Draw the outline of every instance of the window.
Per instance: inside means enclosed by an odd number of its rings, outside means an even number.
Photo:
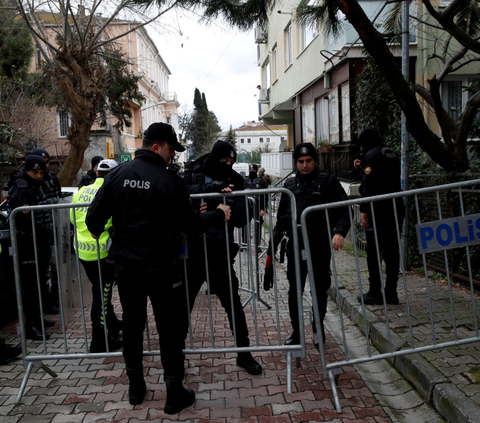
[[[330,126],[329,130],[330,134],[330,137],[328,141],[332,144],[339,144],[339,109],[338,94],[336,90],[332,90],[329,94],[329,109],[330,123],[329,121]]]
[[[341,85],[341,92],[342,122],[342,142],[351,141],[350,128],[350,106],[349,87],[349,83]]]
[[[303,26],[300,29],[300,51],[304,51],[313,40],[317,37],[318,33],[318,24],[313,25]]]
[[[249,138],[247,138],[247,143],[251,143],[251,139]]]
[[[270,63],[268,59],[267,59],[264,64],[262,68],[262,83],[264,88],[270,88],[271,84]]]
[[[328,113],[329,100],[327,95],[316,100],[315,109],[316,133],[316,139],[317,145],[321,142],[329,142],[329,117]]]
[[[67,137],[69,128],[71,123],[71,119],[69,114],[65,112],[62,112],[57,114],[58,122],[58,128],[59,138],[65,138]]]
[[[442,84],[442,104],[444,108],[449,114],[453,120],[457,121],[462,113],[466,103],[473,93],[472,90],[465,89],[473,85],[474,89],[478,89],[478,78],[466,78],[462,80],[456,80],[444,81]]]
[[[302,106],[302,142],[309,142],[314,144],[315,140],[315,128],[314,103]]]
[[[271,66],[272,68],[272,77],[273,81],[276,81],[278,79],[278,75],[277,56],[277,47],[275,46],[272,50],[272,62]]]
[[[270,142],[270,138],[266,138],[266,142],[269,143]]]
[[[264,141],[262,137],[260,137],[259,140],[260,143],[263,143]]]
[[[242,137],[240,141],[243,145],[244,142],[244,140]]]
[[[287,29],[285,31],[285,63],[286,67],[289,67],[293,62],[292,40],[292,28],[290,24]]]

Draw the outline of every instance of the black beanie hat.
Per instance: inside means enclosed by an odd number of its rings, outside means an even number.
[[[98,163],[99,165],[100,161],[104,160],[103,157],[99,156],[95,156],[94,157],[93,156],[91,160],[91,164],[92,170]]]
[[[227,142],[220,140],[218,140],[214,145],[211,151],[210,156],[211,160],[219,160],[225,158],[233,158],[236,162],[236,154],[235,150],[233,146]]]
[[[25,160],[24,170],[26,171],[35,170],[41,170],[45,171],[46,169],[46,163],[44,160],[41,156],[33,155],[29,155]]]
[[[300,157],[304,156],[308,156],[312,157],[315,162],[317,161],[317,152],[315,148],[312,143],[301,143],[296,146],[293,153],[293,157],[295,161],[296,162]]]
[[[381,145],[382,145],[382,141],[380,137],[378,132],[374,129],[369,128],[364,130],[360,133],[360,134],[358,138],[358,143],[359,147],[363,147],[367,151],[376,146]]]
[[[39,156],[43,158],[47,158],[50,159],[49,153],[45,150],[43,149],[37,148],[33,150],[31,150],[33,151],[29,154],[35,156]]]

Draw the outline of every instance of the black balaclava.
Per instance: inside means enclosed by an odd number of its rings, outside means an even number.
[[[374,147],[384,145],[380,137],[378,132],[374,129],[369,128],[362,131],[358,138],[358,146],[363,148],[363,153],[365,153]]]
[[[232,158],[236,161],[236,153],[234,147],[230,144],[224,141],[218,140],[214,145],[211,152],[205,162],[205,174],[213,179],[224,180],[228,179],[231,175],[233,171],[232,166],[219,161],[224,158]]]

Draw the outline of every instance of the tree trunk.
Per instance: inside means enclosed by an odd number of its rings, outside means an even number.
[[[85,122],[82,124],[71,128],[71,133],[69,133],[70,149],[66,161],[58,175],[58,178],[61,186],[76,186],[76,180],[78,171],[82,165],[85,151],[88,147],[90,142],[90,130],[92,125]]]
[[[407,129],[422,149],[437,163],[447,171],[468,169],[468,163],[465,163],[462,156],[455,155],[437,135],[431,131],[426,123],[421,109],[416,98],[415,93],[408,84],[397,65],[395,58],[389,49],[386,42],[382,36],[374,27],[356,0],[335,0],[341,10],[358,33],[366,49],[373,58],[375,62],[384,75],[397,101],[405,116]]]

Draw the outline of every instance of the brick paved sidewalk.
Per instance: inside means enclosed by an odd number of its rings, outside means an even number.
[[[345,368],[339,379],[338,387],[343,409],[341,414],[337,413],[333,403],[330,382],[322,376],[319,354],[312,342],[311,327],[307,327],[307,357],[301,360],[301,368],[293,368],[292,393],[287,393],[285,354],[281,352],[253,353],[263,365],[264,371],[260,376],[251,376],[236,366],[235,354],[216,354],[188,355],[186,361],[186,385],[196,391],[195,405],[175,416],[168,416],[162,412],[166,397],[162,366],[158,356],[145,358],[145,370],[148,392],[143,404],[133,407],[128,402],[128,384],[122,358],[57,360],[45,363],[59,375],[54,379],[41,369],[34,369],[28,380],[27,388],[20,404],[15,407],[14,402],[25,371],[20,359],[0,368],[0,422],[17,423],[36,422],[74,423],[79,422],[169,422],[173,421],[204,422],[273,422],[391,422],[390,418],[353,367]],[[232,339],[223,308],[212,296],[217,341],[220,345],[231,343]],[[262,336],[276,337],[273,311],[257,303]],[[193,313],[197,321],[208,321],[207,297],[202,290]],[[344,354],[328,333],[326,348],[327,360],[342,359]],[[284,272],[279,268],[281,304],[286,307],[286,280]],[[10,342],[15,339],[15,322],[0,331]],[[80,351],[84,342],[74,324],[69,334],[70,338],[75,338]],[[201,325],[195,325],[195,340],[209,338],[208,325],[204,325],[206,333],[201,334]],[[246,309],[251,335],[253,331],[253,320],[249,304]],[[289,336],[289,321],[282,326],[282,341]],[[152,349],[159,342],[153,330],[151,341]],[[153,316],[149,312],[150,328],[153,328]],[[59,331],[57,325],[48,332]],[[41,343],[29,341],[33,346]],[[48,342],[55,342],[53,336]]]

